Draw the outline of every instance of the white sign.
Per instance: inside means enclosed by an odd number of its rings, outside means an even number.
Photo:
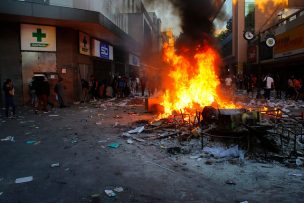
[[[92,55],[97,57],[109,60],[113,60],[113,47],[111,45],[101,42],[98,40],[93,39],[92,42]]]
[[[56,51],[56,27],[46,26],[35,25],[25,24],[21,24],[21,50],[30,51]]]
[[[90,39],[89,35],[85,34],[86,33],[79,32],[79,50],[80,54],[89,55],[90,55]]]
[[[131,54],[129,54],[129,65],[138,66],[139,68],[140,64],[140,60],[138,56]]]

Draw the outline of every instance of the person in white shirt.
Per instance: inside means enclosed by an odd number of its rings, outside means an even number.
[[[270,100],[270,94],[271,90],[274,86],[274,81],[272,77],[269,76],[271,75],[267,74],[263,81],[266,83],[264,95],[265,99]]]

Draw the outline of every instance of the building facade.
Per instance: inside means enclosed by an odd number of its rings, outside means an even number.
[[[141,49],[146,42],[144,37],[141,41],[136,40],[136,36],[143,35],[145,37],[144,30],[137,29],[130,23],[133,19],[128,15],[121,23],[116,19],[120,14],[118,1],[106,0],[102,1],[96,0],[28,0],[24,1],[10,0],[4,0],[0,2],[0,22],[2,29],[0,36],[1,43],[3,44],[0,49],[0,78],[1,82],[10,77],[14,82],[16,93],[16,100],[19,105],[26,104],[30,101],[29,84],[34,74],[43,74],[48,77],[51,87],[51,96],[54,100],[55,95],[52,90],[59,77],[63,78],[65,90],[65,100],[69,103],[80,100],[81,94],[81,85],[80,80],[84,79],[88,80],[90,75],[94,74],[97,79],[105,83],[110,83],[115,75],[121,75],[130,76],[130,74],[137,74],[136,70],[140,69],[142,64],[141,59]],[[151,33],[155,32],[154,27],[151,27]],[[150,15],[148,14],[150,23],[152,21]],[[158,42],[152,41],[153,44]],[[1,98],[3,93],[1,90]]]
[[[304,7],[304,2],[296,0],[289,0],[287,5],[278,4],[276,5],[270,1],[262,6],[257,4],[254,0],[241,0],[235,1],[231,0],[222,1],[221,11],[219,12],[221,16],[217,16],[214,21],[216,26],[217,31],[216,36],[218,37],[225,65],[224,70],[226,74],[228,70],[236,74],[242,74],[248,72],[266,72],[266,69],[279,60],[281,61],[283,58],[279,59],[274,57],[275,53],[274,53],[279,45],[275,43],[274,47],[269,47],[266,45],[266,41],[271,35],[275,38],[279,35],[292,29],[292,26],[284,25],[282,23],[290,24],[287,19],[291,19],[296,20],[291,24],[300,24],[304,23],[301,17],[301,11]],[[245,31],[252,33],[253,39],[247,40],[245,38]],[[223,21],[223,13],[226,15]]]

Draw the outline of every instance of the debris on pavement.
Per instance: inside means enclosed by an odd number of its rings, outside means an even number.
[[[124,191],[123,187],[116,187],[114,190],[114,191],[119,193]]]
[[[4,192],[0,192],[0,197],[3,193]]]
[[[110,148],[116,149],[121,145],[119,143],[112,143],[107,146]]]
[[[145,128],[144,126],[140,126],[142,127],[138,127],[133,130],[128,131],[129,134],[137,134],[135,133],[139,134],[143,132]]]
[[[128,133],[124,133],[123,132],[122,137],[126,137],[127,138],[132,137],[132,135]]]
[[[59,115],[54,114],[50,114],[52,115],[49,115],[49,117],[59,117]]]
[[[59,167],[60,165],[60,163],[53,163],[55,164],[51,164],[51,168]]]
[[[12,136],[8,136],[5,138],[1,139],[1,141],[8,141],[15,142],[14,137]]]
[[[115,197],[116,195],[113,190],[105,190],[106,195],[110,197]]]
[[[226,149],[221,147],[204,147],[203,150],[205,152],[213,155],[213,156],[221,158],[226,157],[244,157],[244,151],[239,149],[239,148],[236,144],[236,146]]]
[[[27,177],[17,178],[15,181],[16,184],[24,183],[33,181],[33,176],[29,176]]]
[[[300,173],[289,173],[289,177],[290,176],[302,177],[304,175]]]
[[[133,144],[134,142],[133,143],[132,139],[128,139],[127,142],[129,144]]]
[[[37,142],[33,140],[29,140],[25,142],[27,143],[25,144],[35,144]]]
[[[236,182],[232,180],[227,180],[225,183],[229,185],[236,185]]]

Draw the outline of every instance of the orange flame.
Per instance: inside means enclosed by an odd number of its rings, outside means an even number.
[[[219,57],[216,51],[209,45],[205,45],[202,47],[198,47],[193,57],[188,57],[176,54],[174,46],[164,43],[164,59],[170,66],[170,70],[168,76],[168,80],[171,84],[169,88],[167,88],[162,98],[161,104],[164,108],[164,114],[160,116],[162,118],[170,116],[175,111],[179,112],[180,111],[189,113],[193,110],[201,110],[203,107],[212,105],[216,107],[225,108],[235,108],[234,104],[225,102],[224,99],[219,96],[218,89],[220,82],[216,72],[217,64],[219,60]]]

